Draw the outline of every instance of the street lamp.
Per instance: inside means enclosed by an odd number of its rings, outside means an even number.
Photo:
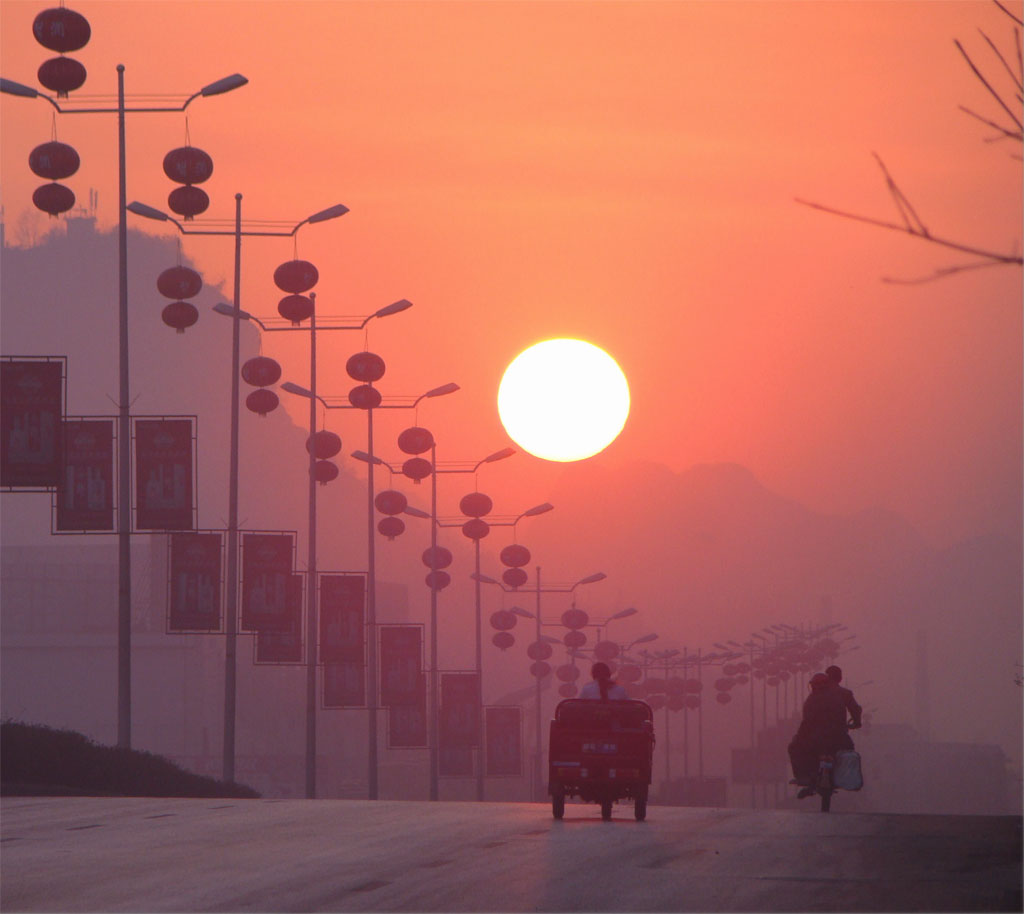
[[[118,313],[119,358],[118,480],[117,524],[119,581],[118,593],[118,747],[131,747],[131,573],[130,550],[131,518],[131,447],[129,361],[126,177],[125,116],[130,113],[176,113],[184,111],[195,98],[222,94],[245,85],[249,80],[237,73],[211,83],[191,95],[179,106],[126,108],[124,87],[124,64],[118,64],[118,98],[116,107],[64,108],[52,97],[34,88],[0,77],[0,92],[20,97],[45,99],[60,114],[116,113],[118,117],[118,200],[119,222],[118,249],[119,304]]]

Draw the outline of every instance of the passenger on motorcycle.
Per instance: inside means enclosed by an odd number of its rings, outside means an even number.
[[[579,697],[583,699],[624,700],[628,699],[628,695],[625,689],[611,678],[611,671],[607,664],[598,661],[591,668],[592,681],[585,684],[581,689]]]
[[[805,788],[798,793],[799,799],[808,796],[814,791],[809,786],[814,780],[820,755],[833,755],[840,750],[854,750],[854,745],[847,730],[859,728],[861,724],[861,708],[853,699],[852,692],[839,686],[833,679],[823,673],[817,673],[811,678],[810,685],[811,693],[804,702],[802,721],[788,748],[795,781]],[[847,724],[848,712],[853,723]]]

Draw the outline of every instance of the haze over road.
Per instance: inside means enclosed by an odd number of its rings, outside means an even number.
[[[553,821],[547,805],[330,800],[263,800],[99,798],[6,798],[2,805],[2,907],[4,911],[481,911],[992,911],[1021,909],[1021,821],[1018,817],[910,816],[670,807],[651,807],[647,822],[635,823],[630,806],[616,806],[612,822],[602,822],[597,806],[569,804],[563,822]]]

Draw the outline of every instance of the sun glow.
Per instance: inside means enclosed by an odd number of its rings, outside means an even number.
[[[501,421],[510,437],[522,448],[535,456],[551,461],[568,462],[590,457],[604,449],[618,436],[625,424],[630,408],[629,387],[624,374],[614,359],[599,347],[579,339],[550,339],[534,345],[519,354],[507,367],[498,389],[498,410]]]

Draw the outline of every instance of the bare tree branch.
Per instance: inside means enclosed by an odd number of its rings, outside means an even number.
[[[989,83],[974,64],[970,57],[958,40],[954,39],[954,43],[978,79],[1017,126],[1018,130],[1024,130],[1024,125],[1016,115],[1003,100],[1000,95]]]
[[[1012,139],[1020,142],[1024,137],[1020,132],[1013,132],[995,122],[983,117],[965,106],[959,105],[959,109],[963,112],[998,131],[1002,136],[987,139],[986,142],[996,141],[1004,139]]]
[[[997,58],[1000,61],[1018,90],[1024,89],[1024,85],[1021,78],[1013,71],[1004,57],[998,48],[985,32],[979,29],[979,33],[988,44],[990,48]]]
[[[909,201],[896,184],[878,153],[872,153],[883,173],[890,193],[906,225],[907,230],[914,234],[927,238],[931,235]]]
[[[882,277],[882,281],[889,284],[901,284],[906,285],[923,284],[941,279],[957,273],[1004,265],[998,261],[985,261],[975,263],[950,266],[936,269],[931,275],[917,278],[910,278]]]
[[[1003,12],[1013,20],[1019,26],[1024,27],[1024,20],[1022,20],[1017,17],[998,0],[993,0],[994,4]]]

